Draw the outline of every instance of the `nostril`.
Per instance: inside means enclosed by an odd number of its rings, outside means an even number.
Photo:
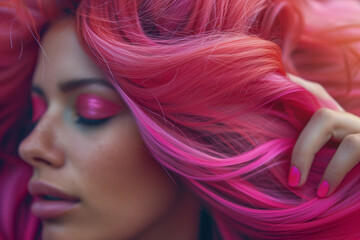
[[[51,163],[48,161],[38,157],[36,157],[32,159],[37,162],[44,163],[49,166],[51,166]]]

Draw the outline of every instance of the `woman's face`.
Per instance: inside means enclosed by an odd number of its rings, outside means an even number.
[[[32,212],[41,218],[43,226],[43,239],[82,239],[86,240],[95,239],[139,239],[149,231],[156,229],[161,224],[165,224],[178,202],[179,190],[164,170],[146,151],[133,118],[116,91],[110,86],[99,69],[83,51],[76,36],[74,19],[66,18],[57,22],[50,27],[43,39],[42,46],[33,79],[33,104],[35,114],[41,113],[42,105],[46,104],[46,108],[33,130],[21,144],[19,150],[21,157],[32,166],[34,171],[29,187],[30,192],[39,199],[32,206]],[[57,188],[61,193],[55,191],[50,188]]]

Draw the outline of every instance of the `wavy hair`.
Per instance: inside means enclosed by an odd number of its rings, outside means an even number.
[[[336,149],[336,143],[331,142],[317,154],[306,185],[300,188],[292,188],[287,185],[287,177],[292,149],[299,134],[314,112],[324,106],[331,107],[288,79],[286,73],[293,73],[322,84],[350,112],[360,115],[360,38],[359,1],[328,1],[255,0],[251,1],[233,0],[122,0],[110,1],[94,0],[72,1],[27,1],[13,0],[6,4],[0,3],[1,71],[0,84],[6,86],[0,93],[1,144],[0,159],[0,239],[35,239],[39,231],[38,220],[29,213],[29,198],[25,188],[31,171],[15,155],[15,149],[23,130],[16,128],[24,123],[28,107],[24,102],[28,99],[28,89],[41,34],[47,23],[65,12],[71,12],[77,16],[77,29],[84,48],[104,72],[132,111],[145,144],[155,159],[164,167],[187,183],[203,200],[214,221],[221,239],[360,239],[360,165],[351,171],[333,195],[320,200],[316,195],[317,185],[328,162]],[[15,231],[20,224],[22,231]]]

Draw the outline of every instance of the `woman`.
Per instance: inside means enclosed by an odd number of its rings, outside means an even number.
[[[331,66],[339,61],[335,36],[326,42],[316,34],[324,29],[316,25],[310,28],[307,22],[314,14],[301,21],[301,11],[316,9],[318,2],[303,6],[285,1],[206,1],[175,1],[168,3],[161,1],[83,1],[78,4],[69,2],[27,4],[25,11],[21,4],[6,8],[11,32],[11,49],[7,44],[3,52],[21,61],[19,65],[6,68],[4,79],[10,79],[17,67],[26,67],[16,82],[6,83],[12,94],[11,84],[29,84],[32,77],[33,128],[22,141],[19,148],[20,156],[34,168],[28,189],[35,199],[31,206],[32,213],[41,219],[41,230],[34,215],[29,214],[26,188],[30,172],[13,154],[22,130],[14,129],[1,134],[6,142],[2,155],[4,162],[1,172],[2,197],[1,231],[4,239],[35,239],[40,232],[43,239],[190,239],[214,237],[220,239],[357,239],[360,234],[356,227],[360,218],[359,167],[355,167],[358,152],[353,151],[341,168],[343,177],[353,168],[337,192],[336,187],[342,179],[324,169],[337,163],[340,156],[350,152],[341,146],[359,146],[345,143],[349,135],[358,134],[358,118],[354,115],[331,110],[316,111],[323,106],[335,108],[333,104],[315,97],[286,78],[286,71],[298,72],[305,76],[311,72],[321,81],[321,75],[316,72],[330,66],[333,76],[351,72],[353,91],[344,98],[338,86],[336,98],[349,111],[357,113],[359,105],[354,105],[358,92],[355,60],[346,57],[347,71],[339,71]],[[340,132],[335,138],[344,139],[333,159],[336,148],[333,141],[317,155],[309,175],[312,156],[323,145],[307,146],[309,142],[324,142],[331,131]],[[8,106],[6,124],[21,126],[20,118],[26,109],[20,111],[23,100]],[[306,51],[320,42],[324,43],[324,52],[319,51],[316,70],[303,65],[313,57]],[[36,43],[31,35],[41,31],[41,47],[35,68]],[[303,31],[293,31],[290,26],[305,23]],[[210,219],[201,210],[208,212],[215,223],[200,227]],[[12,9],[17,9],[18,19],[10,18]],[[352,37],[359,32],[339,29]],[[356,2],[349,2],[347,8],[355,11]],[[347,46],[358,51],[355,43],[351,42]],[[329,124],[319,124],[325,119],[333,119]],[[294,147],[294,156],[290,164],[290,155]],[[297,144],[295,140],[304,128]],[[316,110],[315,116],[305,125]],[[288,66],[283,66],[281,57]],[[29,95],[18,93],[24,98]]]

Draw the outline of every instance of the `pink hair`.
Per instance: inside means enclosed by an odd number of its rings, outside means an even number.
[[[84,46],[100,67],[108,73],[108,79],[117,89],[133,113],[145,143],[156,160],[167,169],[177,174],[202,197],[216,223],[221,239],[285,239],[360,239],[360,165],[351,171],[336,192],[328,198],[320,199],[316,197],[316,188],[327,163],[336,149],[336,143],[330,143],[317,154],[307,185],[299,189],[288,187],[287,180],[291,151],[299,134],[314,112],[324,105],[307,91],[288,80],[286,73],[290,72],[323,84],[348,111],[360,114],[358,101],[360,92],[360,21],[357,17],[360,12],[360,4],[355,1],[314,1],[266,0],[247,1],[233,0],[171,0],[146,0],[90,1],[84,0],[79,5],[76,12],[79,34]],[[26,183],[29,176],[24,165],[13,155],[18,139],[14,139],[9,146],[2,148],[0,157],[5,158],[0,177],[1,194],[0,203],[0,235],[8,239],[35,239],[37,221],[26,209]],[[11,56],[13,63],[23,47],[20,66],[25,66],[27,61],[34,61],[34,38],[28,32],[36,32],[51,18],[61,13],[62,8],[55,3],[46,5],[39,0],[37,7],[27,7],[22,19],[14,21],[18,31],[10,31],[13,22],[1,23],[1,32],[11,36],[11,42],[1,35],[2,46],[1,67],[1,84],[11,79],[15,89],[24,89],[23,84],[28,86],[33,63],[23,76],[17,76],[4,57]],[[19,131],[9,132],[5,126],[19,126],[18,120],[24,112],[23,100],[11,100],[2,90],[0,100],[12,104],[13,112],[0,111],[1,119],[5,119],[0,128],[1,140],[20,135]],[[22,238],[14,235],[20,221],[24,227]],[[9,19],[13,8],[0,6],[0,10],[9,12],[5,19]],[[339,8],[346,10],[348,15],[343,15]],[[29,25],[30,19],[38,19]]]

